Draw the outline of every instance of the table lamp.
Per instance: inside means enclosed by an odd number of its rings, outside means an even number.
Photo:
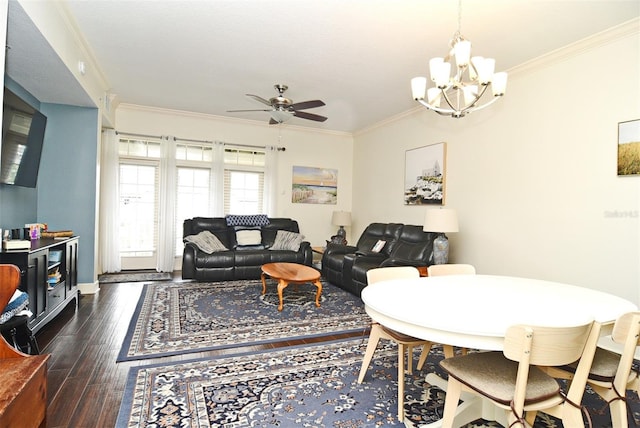
[[[335,236],[340,237],[343,241],[346,246],[346,231],[343,226],[351,226],[351,213],[344,211],[334,211],[332,215],[332,224],[339,227],[338,231],[337,231]]]
[[[427,232],[434,232],[438,234],[433,243],[433,258],[434,264],[444,264],[448,263],[449,244],[445,233],[452,232],[458,232],[458,225],[457,212],[453,209],[429,209],[426,211],[423,230]]]

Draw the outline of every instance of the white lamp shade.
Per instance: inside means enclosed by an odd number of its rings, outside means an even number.
[[[411,80],[412,95],[414,100],[420,100],[424,99],[427,85],[427,81],[426,77],[416,77]]]
[[[436,86],[441,89],[446,87],[449,83],[450,76],[451,72],[451,64],[448,62],[443,62],[438,64],[436,68],[436,72],[434,81]]]
[[[286,122],[293,117],[293,113],[288,111],[279,110],[275,110],[270,112],[271,117],[277,122],[282,123]]]
[[[463,89],[464,98],[466,106],[467,105],[469,105],[476,101],[478,93],[478,89],[477,85],[471,85],[469,86],[465,86]]]
[[[480,84],[485,85],[491,83],[493,77],[495,66],[495,59],[491,58],[485,58],[481,63],[479,68],[477,68],[478,74],[478,80]]]
[[[462,40],[457,42],[454,47],[454,51],[456,60],[457,67],[461,68],[468,65],[470,59],[471,47],[471,42],[466,40]]]
[[[444,208],[440,209],[429,209],[426,211],[423,230],[429,232],[446,233],[459,231],[457,213],[454,209],[447,209]]]
[[[342,211],[334,211],[332,217],[332,225],[341,226],[350,226],[351,224],[351,214],[350,212]]]
[[[507,72],[499,72],[494,74],[493,79],[492,86],[493,96],[502,96],[506,93],[507,79]]]
[[[433,57],[429,62],[430,76],[431,80],[435,82],[441,66],[444,62],[444,58],[440,57]]]

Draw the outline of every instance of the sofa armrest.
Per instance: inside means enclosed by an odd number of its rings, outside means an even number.
[[[313,259],[313,253],[310,242],[306,241],[303,241],[300,245],[298,252],[304,254],[304,264],[310,266],[312,265]]]
[[[190,243],[186,243],[183,250],[182,265],[182,279],[195,279],[195,257],[198,250],[196,246]]]
[[[328,255],[331,254],[347,254],[354,253],[359,249],[355,246],[345,245],[336,244],[332,243],[327,243],[324,253]]]
[[[383,267],[398,266],[413,266],[415,267],[424,266],[424,264],[418,261],[414,260],[409,260],[398,258],[388,258],[379,266]]]
[[[374,263],[379,265],[383,263],[388,259],[388,255],[383,253],[363,252],[356,252],[355,255],[359,263],[361,261],[367,263]]]

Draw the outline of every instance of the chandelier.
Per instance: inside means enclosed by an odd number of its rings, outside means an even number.
[[[460,32],[462,8],[462,0],[459,0],[458,15],[458,28],[450,42],[450,50],[444,58],[440,57],[432,58],[429,62],[430,79],[435,85],[427,90],[427,77],[416,77],[411,80],[412,93],[415,100],[428,109],[442,115],[460,118],[473,111],[479,110],[492,104],[505,94],[507,80],[507,72],[494,73],[495,65],[495,59],[478,56],[471,57],[471,42],[465,39]],[[492,98],[481,105],[480,100],[487,91],[491,85]],[[456,59],[452,75],[452,59]]]

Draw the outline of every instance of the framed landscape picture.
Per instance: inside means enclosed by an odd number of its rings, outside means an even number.
[[[338,171],[334,169],[310,167],[298,166],[293,166],[292,191],[292,203],[327,204],[337,204],[337,183]]]
[[[640,175],[640,119],[628,121],[618,123],[618,150],[617,173],[619,176],[632,175]]]
[[[442,142],[437,144],[430,145],[406,151],[405,160],[405,172],[404,199],[405,205],[443,205],[445,197],[446,155],[446,143]]]

